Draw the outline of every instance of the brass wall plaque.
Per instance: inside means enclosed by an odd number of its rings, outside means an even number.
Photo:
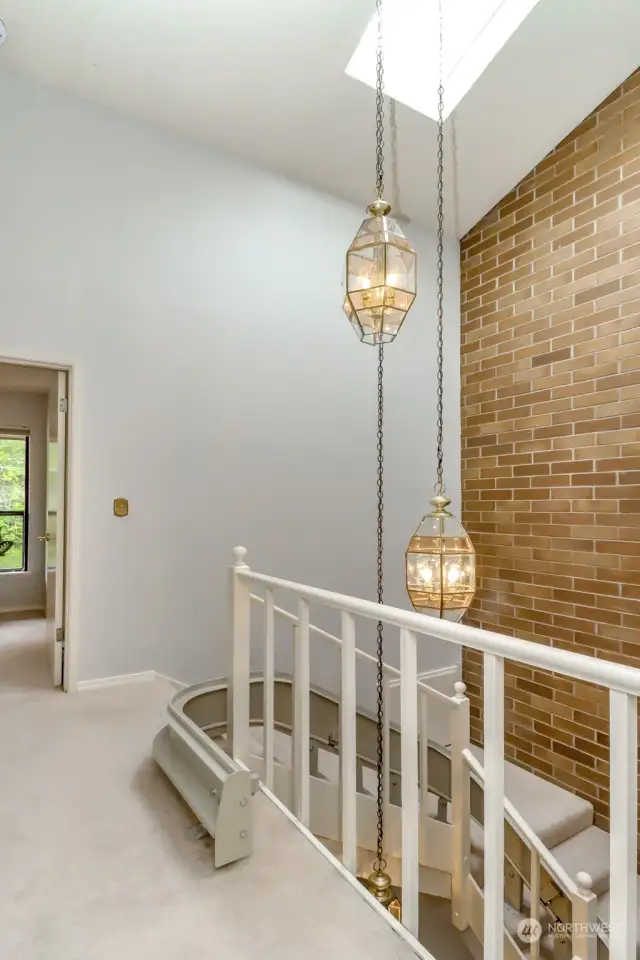
[[[114,515],[117,517],[127,517],[129,510],[129,506],[127,498],[118,498],[114,500]]]

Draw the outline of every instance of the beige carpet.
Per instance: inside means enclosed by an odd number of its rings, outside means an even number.
[[[4,960],[252,960],[263,957],[275,960],[404,960],[414,955],[263,796],[255,798],[255,853],[248,860],[215,872],[209,843],[195,840],[191,816],[149,757],[152,737],[162,723],[163,707],[172,689],[162,681],[127,685],[69,696],[49,689],[42,621],[0,625],[0,957]]]

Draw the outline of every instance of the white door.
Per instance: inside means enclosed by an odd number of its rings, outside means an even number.
[[[67,373],[57,372],[57,388],[50,391],[49,400],[47,459],[47,506],[46,543],[46,612],[49,654],[54,686],[60,686],[63,682],[65,583],[64,567],[65,557],[65,494],[66,490],[65,471],[67,401]]]

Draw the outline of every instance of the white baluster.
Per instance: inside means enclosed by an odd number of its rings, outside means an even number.
[[[392,681],[387,676],[383,683],[383,787],[385,818],[387,818],[391,801],[390,797],[391,787],[390,732],[390,716],[392,700]]]
[[[424,689],[418,688],[418,714],[419,740],[418,744],[419,754],[419,775],[420,819],[419,844],[418,853],[420,862],[428,862],[429,826],[428,799],[428,741],[429,707],[428,694]]]
[[[484,796],[484,960],[503,960],[504,952],[504,663],[503,658],[485,652],[484,657],[484,749],[485,773]]]
[[[231,755],[248,765],[249,761],[250,695],[250,591],[249,584],[238,575],[239,570],[249,570],[245,560],[247,552],[246,548],[239,546],[234,549],[234,564],[230,570],[229,588],[230,594],[230,614],[232,645],[227,696],[227,739]]]
[[[451,758],[452,780],[452,818],[453,840],[452,889],[452,918],[454,926],[460,930],[465,930],[469,926],[467,911],[468,881],[470,866],[470,772],[462,752],[470,747],[470,720],[469,701],[466,695],[466,685],[459,680],[455,685],[454,707],[451,720],[452,753]]]
[[[418,937],[419,921],[419,826],[420,822],[418,772],[418,715],[417,642],[415,633],[403,628],[400,635],[401,651],[401,755],[402,839],[402,886],[403,924],[414,936]]]
[[[572,942],[571,947],[573,960],[596,960],[598,954],[596,929],[597,925],[597,897],[593,892],[593,879],[587,872],[579,872],[576,876],[579,896],[574,898],[572,904]]]
[[[530,881],[530,914],[532,925],[532,929],[534,932],[539,923],[540,905],[540,859],[537,850],[532,849],[530,853],[530,870],[531,874]],[[536,938],[530,945],[530,960],[540,960],[540,938]]]
[[[294,687],[293,776],[294,798],[294,814],[308,828],[310,820],[310,768],[309,761],[310,739],[310,661],[309,638],[309,603],[301,598],[298,603],[298,625],[295,632],[294,653]]]
[[[355,622],[350,614],[343,612],[341,618],[342,657],[341,668],[340,747],[341,781],[341,801],[343,864],[354,875],[357,868],[357,835],[356,812],[357,797],[356,778],[356,671]]]
[[[273,792],[274,786],[274,679],[275,659],[274,636],[275,629],[274,622],[274,597],[271,588],[265,588],[265,630],[264,663],[263,712],[264,748],[265,781],[268,788]]]
[[[419,689],[418,698],[419,722],[419,766],[420,788],[421,820],[426,838],[427,829],[426,820],[428,816],[428,726],[428,695],[425,690]]]
[[[637,909],[637,807],[638,799],[637,776],[637,701],[634,696],[611,690],[610,695],[610,885],[610,956],[616,960],[635,960],[636,953]]]

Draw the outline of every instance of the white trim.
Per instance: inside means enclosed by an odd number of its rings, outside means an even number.
[[[65,558],[64,629],[65,645],[62,685],[64,693],[76,692],[80,644],[79,609],[81,592],[79,573],[81,569],[79,532],[81,512],[80,483],[80,463],[77,422],[78,414],[77,367],[67,366],[67,393],[66,451],[65,480],[66,484],[65,513]]]
[[[334,868],[338,873],[362,898],[369,907],[376,912],[399,937],[411,947],[415,954],[423,960],[436,960],[432,954],[398,921],[370,895],[364,886],[359,881],[356,876],[352,875],[338,859],[310,832],[266,786],[261,781],[260,790],[296,828],[305,838]]]
[[[28,605],[12,606],[0,606],[0,614],[13,613],[21,613],[30,612],[44,614],[45,610],[43,606],[33,605],[26,604]]]
[[[60,362],[51,358],[29,359],[19,356],[0,355],[0,363],[42,368],[55,372],[65,372],[67,376],[67,392],[66,485],[65,545],[66,561],[64,574],[65,580],[65,599],[64,622],[65,651],[62,684],[62,689],[68,693],[78,691],[77,670],[79,655],[80,634],[78,622],[78,611],[80,600],[79,572],[82,565],[76,563],[79,553],[80,504],[79,497],[80,456],[76,433],[77,412],[76,387],[77,366],[68,362]]]
[[[123,675],[79,681],[77,685],[78,692],[89,690],[105,688],[125,684],[154,681],[159,677],[153,670],[139,672]]]
[[[437,679],[448,676],[459,677],[461,672],[461,668],[460,664],[453,664],[444,667],[423,671],[418,674],[418,680],[425,681]]]

